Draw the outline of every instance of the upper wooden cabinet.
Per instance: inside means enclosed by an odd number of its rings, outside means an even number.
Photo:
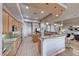
[[[7,13],[3,11],[3,33],[8,33],[9,31],[9,17],[8,13]]]
[[[15,31],[20,31],[22,26],[21,22],[20,22],[17,20],[4,10],[3,11],[3,34],[8,34],[6,33],[12,32],[12,26],[15,26]]]
[[[13,31],[12,30],[13,23],[13,19],[10,15],[9,18],[9,32]]]
[[[22,26],[21,22],[20,22],[15,19],[13,21],[13,25],[16,26],[16,31],[20,31]]]
[[[20,22],[18,22],[18,25],[17,30],[20,31],[21,31],[22,23]]]

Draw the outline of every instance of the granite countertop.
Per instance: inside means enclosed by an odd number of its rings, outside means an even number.
[[[40,37],[43,39],[53,38],[57,37],[66,36],[64,35],[49,35],[51,36],[46,36]]]

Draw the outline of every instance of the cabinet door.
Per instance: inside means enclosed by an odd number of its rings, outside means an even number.
[[[20,22],[16,21],[17,31],[19,31],[19,23]]]
[[[21,23],[18,21],[14,19],[13,21],[15,26],[16,26],[16,31],[20,31],[21,29]]]
[[[16,24],[17,30],[18,32],[18,21],[16,19]]]
[[[13,20],[13,19],[10,15],[9,17],[9,32],[12,32]]]
[[[18,31],[21,31],[22,24],[19,22],[18,23]]]
[[[13,31],[17,31],[17,22],[13,17],[13,25],[15,30]]]
[[[9,31],[9,19],[8,16],[9,18],[8,12],[7,14],[4,10],[3,12],[3,33],[8,33]]]

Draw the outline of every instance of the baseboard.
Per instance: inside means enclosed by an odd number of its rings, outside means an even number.
[[[56,56],[56,55],[61,53],[61,52],[65,51],[65,48],[62,49],[53,54],[49,55],[50,56]]]

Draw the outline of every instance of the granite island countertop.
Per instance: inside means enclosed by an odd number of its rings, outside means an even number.
[[[67,36],[63,34],[61,35],[56,35],[44,36],[40,37],[43,39],[54,38],[63,36]]]

